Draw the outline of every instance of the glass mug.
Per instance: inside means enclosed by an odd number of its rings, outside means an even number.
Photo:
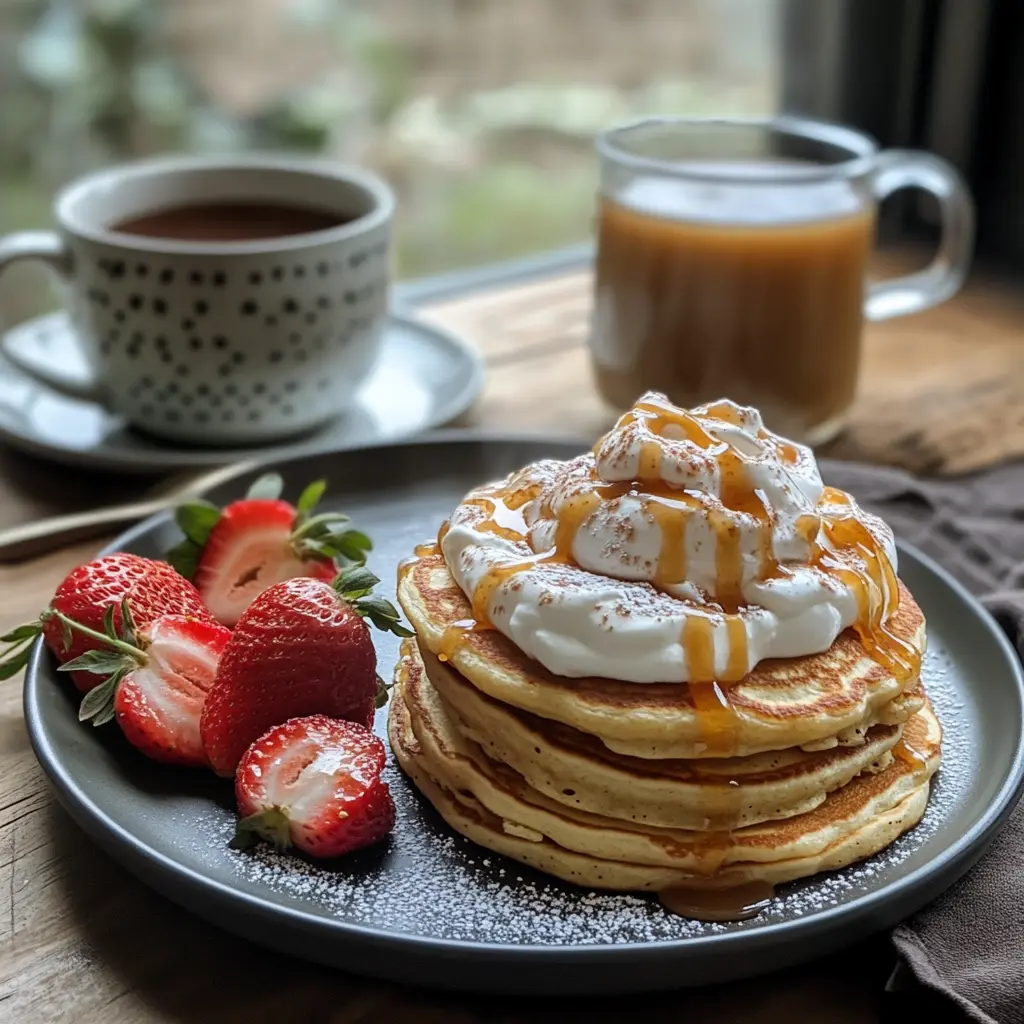
[[[684,407],[723,397],[760,408],[770,429],[810,444],[822,444],[840,431],[855,397],[863,322],[913,313],[948,299],[962,286],[973,246],[973,205],[961,177],[946,161],[922,152],[882,150],[867,135],[836,125],[785,116],[769,120],[650,119],[611,130],[598,138],[601,176],[597,233],[596,290],[590,349],[598,388],[609,403],[626,409],[647,389],[659,390]],[[866,283],[866,265],[873,242],[878,201],[907,186],[921,188],[937,197],[942,217],[942,238],[936,258],[924,271],[877,283]]]

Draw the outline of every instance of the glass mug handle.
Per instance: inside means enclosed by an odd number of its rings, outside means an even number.
[[[872,178],[874,196],[880,201],[899,189],[915,187],[931,193],[939,203],[942,225],[939,249],[931,264],[922,271],[869,285],[865,305],[865,315],[868,320],[879,321],[920,311],[949,299],[959,290],[967,273],[973,248],[974,232],[974,208],[967,186],[954,167],[937,156],[911,150],[887,150],[878,155]]]

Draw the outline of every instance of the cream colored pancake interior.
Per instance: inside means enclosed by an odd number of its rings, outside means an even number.
[[[860,775],[807,814],[710,836],[613,820],[565,807],[532,790],[518,774],[492,762],[450,723],[441,701],[430,697],[429,684],[408,657],[403,662],[389,714],[389,733],[394,753],[405,771],[451,826],[481,845],[570,882],[596,888],[624,890],[657,890],[683,885],[693,888],[726,888],[754,881],[774,884],[847,865],[877,852],[919,821],[927,803],[929,779],[938,765],[941,730],[929,707],[914,716],[905,729],[905,740],[919,759],[893,758],[882,772]]]
[[[422,655],[414,640],[404,641],[398,675],[406,677],[405,690],[414,704],[425,709],[428,718],[444,715],[461,736],[522,776],[533,789],[560,804],[597,814],[661,827],[706,830],[728,829],[809,811],[822,802],[827,793],[847,783],[862,771],[883,769],[893,757],[889,752],[901,736],[903,725],[873,726],[859,746],[837,747],[811,753],[794,748],[733,758],[645,760],[609,751],[599,740],[563,724],[540,718],[499,703],[481,693],[428,651]],[[920,685],[914,691],[915,710],[924,703]],[[443,700],[443,709],[432,710]]]

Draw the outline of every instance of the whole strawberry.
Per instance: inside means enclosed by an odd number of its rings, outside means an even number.
[[[223,625],[234,626],[254,598],[273,584],[297,577],[311,577],[330,582],[338,572],[338,564],[362,564],[372,543],[365,534],[348,528],[349,518],[342,513],[314,513],[327,485],[321,480],[307,486],[295,506],[280,499],[284,481],[278,474],[266,474],[253,484],[246,497],[221,509],[207,502],[192,502],[177,508],[176,520],[186,539],[168,554],[168,560],[184,576],[193,581],[211,613]]]
[[[335,857],[377,843],[393,829],[396,809],[387,785],[379,778],[387,757],[382,741],[363,726],[320,715],[292,719],[269,730],[250,746],[239,763],[234,786],[240,817],[231,846],[244,849],[263,837],[280,849],[294,846],[317,858]]]
[[[121,603],[129,599],[136,625],[142,629],[160,615],[169,614],[182,615],[205,621],[213,621],[196,588],[165,563],[128,553],[115,553],[78,566],[59,585],[49,606],[36,622],[19,627],[0,638],[0,642],[12,644],[0,663],[0,679],[13,675],[25,665],[31,652],[31,641],[42,632],[48,647],[63,664],[102,645],[82,631],[72,631],[55,612],[96,632],[103,632],[105,613],[113,607],[115,629],[121,630]],[[71,676],[79,690],[88,691],[101,681],[95,674],[74,670]]]
[[[137,628],[127,599],[118,608],[120,626],[115,624],[115,608],[108,608],[102,634],[56,613],[56,617],[77,635],[85,635],[97,646],[60,667],[60,671],[83,671],[103,679],[85,695],[79,709],[79,719],[100,726],[115,718],[129,742],[154,760],[187,765],[209,764],[200,736],[200,715],[207,693],[213,683],[219,659],[230,637],[230,630],[211,620],[200,620],[178,615],[162,615]]]
[[[349,567],[332,584],[304,577],[276,584],[259,595],[239,620],[218,667],[216,679],[206,701],[201,719],[201,734],[212,766],[220,774],[231,776],[245,750],[268,729],[290,718],[321,714],[370,726],[380,685],[376,672],[376,654],[364,616],[377,627],[406,637],[412,634],[398,622],[398,611],[386,600],[369,595],[379,579],[365,567]]]

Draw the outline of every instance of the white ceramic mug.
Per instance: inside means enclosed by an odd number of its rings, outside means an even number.
[[[196,444],[256,443],[297,434],[328,421],[343,410],[376,361],[388,306],[389,246],[395,199],[387,185],[369,173],[331,163],[273,156],[214,158],[181,156],[117,166],[74,182],[55,197],[54,214],[58,231],[21,232],[0,239],[0,270],[17,259],[42,260],[65,282],[66,303],[91,373],[88,381],[75,383],[66,373],[25,360],[13,349],[4,354],[21,369],[62,393],[96,400],[150,434]],[[325,230],[246,241],[197,241],[127,234],[111,229],[129,218],[178,207],[234,202],[310,207],[339,213],[339,224]]]

